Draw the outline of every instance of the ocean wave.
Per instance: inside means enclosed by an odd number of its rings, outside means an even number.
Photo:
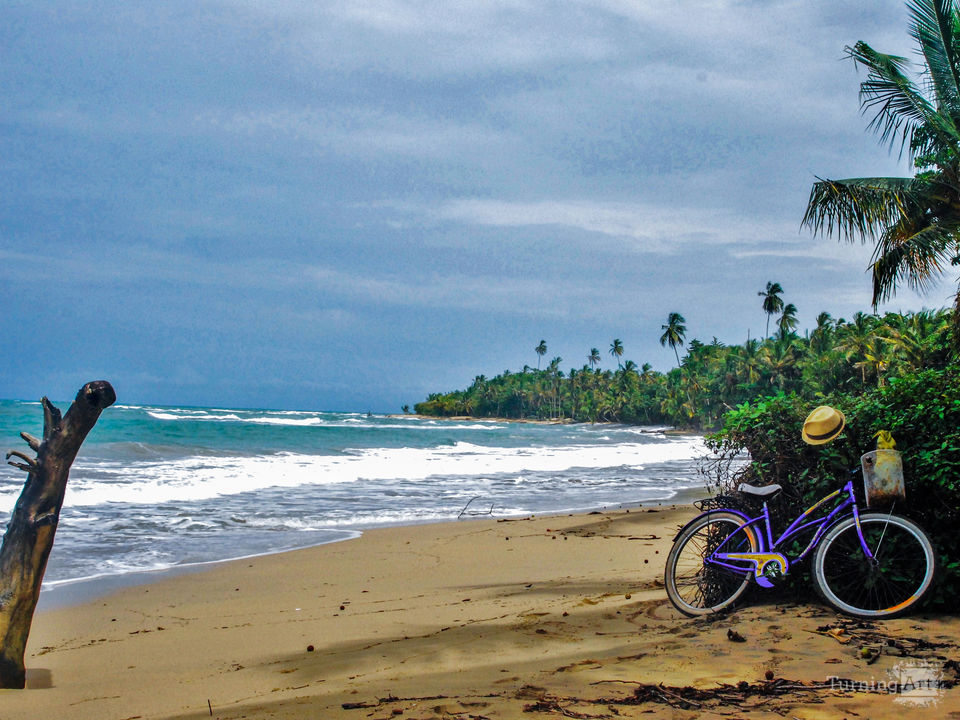
[[[241,415],[236,412],[213,413],[206,411],[174,410],[147,410],[147,414],[156,420],[167,421],[223,423],[245,423],[267,425],[290,426],[320,426],[329,425],[342,427],[353,420],[349,418],[337,421],[332,421],[316,413],[307,413],[296,411],[271,412],[266,414]]]
[[[301,411],[271,411],[265,414],[240,415],[235,412],[214,413],[197,410],[165,410],[151,409],[146,411],[149,416],[160,421],[208,422],[215,423],[222,422],[297,427],[344,428],[374,430],[478,430],[485,431],[503,429],[506,425],[487,423],[453,424],[447,422],[425,421],[420,420],[415,424],[411,423],[383,422],[378,419],[372,420],[366,417],[343,414],[312,413]]]
[[[178,421],[183,420],[194,421],[239,421],[242,419],[237,415],[232,413],[224,414],[196,413],[192,413],[184,411],[174,412],[169,412],[153,410],[148,410],[147,414],[155,419],[170,421]]]
[[[113,464],[77,462],[67,489],[66,503],[73,507],[120,503],[147,504],[196,501],[272,488],[333,485],[366,481],[417,482],[432,477],[479,478],[526,473],[575,473],[579,469],[611,469],[611,477],[621,468],[640,469],[651,464],[694,459],[707,451],[700,437],[681,437],[659,442],[547,447],[508,447],[483,446],[461,441],[453,445],[430,448],[377,448],[359,449],[345,455],[312,455],[288,452],[267,456],[195,456],[158,462],[143,461]],[[0,491],[0,500],[13,497],[19,489]]]
[[[140,564],[136,559],[128,562],[119,562],[100,567],[97,572],[79,576],[55,579],[44,579],[41,591],[50,591],[63,587],[85,582],[94,581],[121,575],[140,574],[145,574],[170,570],[178,564],[174,561],[149,563]]]

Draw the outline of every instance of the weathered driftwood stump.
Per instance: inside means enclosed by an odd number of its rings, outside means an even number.
[[[65,416],[44,397],[42,403],[44,414],[43,440],[24,433],[20,435],[36,453],[35,459],[15,450],[6,455],[8,463],[29,473],[5,533],[0,551],[0,688],[23,688],[25,684],[24,653],[47,562],[53,543],[70,468],[82,443],[104,409],[116,401],[115,391],[107,381],[95,381],[82,387]]]

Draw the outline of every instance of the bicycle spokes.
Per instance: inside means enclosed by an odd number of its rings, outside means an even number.
[[[751,572],[750,563],[739,560],[720,563],[710,560],[720,547],[747,553],[756,549],[755,536],[751,533],[739,532],[745,520],[732,513],[716,513],[696,519],[681,532],[668,557],[666,576],[667,593],[676,608],[688,615],[700,615],[718,611],[730,606],[747,589]]]
[[[840,525],[826,537],[815,561],[815,577],[826,599],[847,612],[867,617],[882,617],[899,613],[918,601],[929,588],[934,575],[935,557],[928,539],[918,527],[904,518],[876,513],[860,516],[858,524],[849,521]],[[864,549],[864,545],[871,550],[869,556]]]

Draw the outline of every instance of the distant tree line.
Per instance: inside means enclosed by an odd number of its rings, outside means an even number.
[[[696,339],[686,343],[685,317],[674,311],[661,328],[660,343],[674,350],[678,366],[666,373],[653,370],[651,364],[623,360],[624,346],[619,338],[610,342],[609,353],[617,363],[617,369],[598,369],[602,357],[598,348],[590,348],[583,367],[561,370],[562,357],[554,357],[544,369],[525,366],[519,373],[507,370],[491,379],[479,374],[467,389],[430,395],[414,408],[417,413],[430,416],[462,416],[590,422],[603,421],[643,424],[666,424],[695,429],[717,428],[724,413],[743,403],[765,396],[785,393],[811,399],[839,392],[859,393],[888,384],[891,379],[925,369],[942,368],[951,360],[951,309],[877,315],[858,312],[850,320],[834,318],[826,311],[817,316],[816,327],[802,336],[797,333],[797,307],[783,301],[780,283],[769,283],[760,294],[768,321],[776,316],[775,334],[763,339],[749,339],[741,345],[726,345],[713,338],[708,344]],[[539,360],[547,353],[547,343],[543,340],[533,348]]]

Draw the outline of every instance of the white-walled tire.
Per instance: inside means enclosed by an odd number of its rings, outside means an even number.
[[[904,614],[917,607],[933,585],[937,566],[936,553],[929,538],[917,524],[905,518],[880,512],[860,513],[860,529],[875,558],[871,559],[866,556],[861,545],[855,518],[849,517],[831,528],[820,542],[813,557],[813,578],[818,592],[825,601],[844,613],[863,618],[889,618]]]

